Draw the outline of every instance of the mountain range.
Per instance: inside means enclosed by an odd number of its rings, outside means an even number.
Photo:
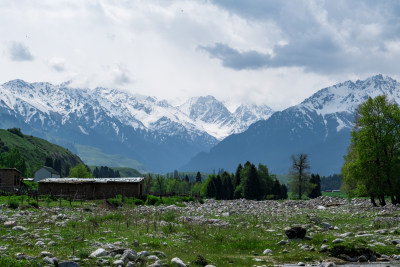
[[[68,83],[53,85],[49,83],[30,83],[20,80],[9,81],[0,86],[0,128],[19,127],[26,133],[38,136],[68,148],[79,155],[87,164],[94,165],[123,166],[133,167],[141,171],[167,172],[173,170],[211,172],[222,168],[233,172],[239,163],[251,162],[266,164],[272,173],[283,174],[288,172],[290,165],[290,155],[300,153],[308,153],[312,171],[324,175],[340,172],[346,150],[350,142],[350,134],[353,124],[356,108],[369,97],[385,94],[393,101],[400,105],[400,83],[393,79],[382,75],[376,75],[363,80],[343,82],[320,90],[299,104],[280,111],[275,112],[267,106],[245,105],[240,106],[233,112],[229,111],[224,103],[211,96],[194,97],[178,105],[172,105],[168,101],[107,88],[85,89],[71,88]]]
[[[87,89],[70,88],[69,83],[57,85],[44,82],[30,83],[20,80],[13,80],[0,85],[0,128],[19,127],[26,133],[42,137],[50,141],[68,148],[82,157],[87,164],[94,165],[110,165],[110,153],[115,160],[111,162],[132,166],[142,171],[149,170],[159,172],[166,172],[180,167],[199,152],[208,150],[228,135],[241,132],[247,129],[252,123],[262,119],[267,119],[273,112],[268,106],[243,105],[237,108],[235,112],[230,112],[223,103],[211,96],[194,97],[177,106],[173,106],[165,100],[158,100],[153,97],[127,93],[119,90],[103,88]]]
[[[377,75],[366,79],[354,82],[348,81],[329,87],[320,90],[299,104],[275,113],[266,120],[261,120],[253,124],[245,131],[241,133],[230,135],[215,146],[208,152],[199,153],[186,164],[183,170],[191,170],[210,171],[221,168],[231,171],[234,171],[239,163],[244,163],[248,160],[253,162],[266,164],[271,172],[280,174],[288,173],[291,163],[290,158],[291,154],[305,153],[309,155],[311,171],[324,175],[339,173],[344,161],[343,157],[350,142],[350,134],[353,124],[356,108],[370,97],[384,94],[393,101],[400,105],[400,83],[391,78]]]

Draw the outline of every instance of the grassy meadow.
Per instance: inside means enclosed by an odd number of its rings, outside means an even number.
[[[14,265],[19,266],[36,266],[33,261],[15,260],[16,253],[23,253],[35,258],[38,263],[42,263],[40,255],[41,251],[49,251],[60,261],[76,259],[82,267],[96,265],[97,260],[88,256],[101,245],[110,244],[115,247],[130,248],[138,252],[145,250],[151,254],[157,251],[163,251],[168,257],[162,261],[168,264],[173,257],[178,257],[190,266],[204,266],[204,262],[218,266],[249,266],[304,262],[308,263],[331,260],[341,262],[335,256],[333,250],[334,246],[343,246],[349,248],[366,247],[381,254],[389,255],[398,254],[399,250],[394,245],[390,245],[390,239],[400,235],[398,221],[382,220],[378,218],[399,218],[400,214],[398,210],[390,212],[374,209],[362,209],[351,206],[343,206],[320,209],[305,206],[295,207],[291,201],[265,201],[262,210],[241,214],[235,211],[235,207],[241,205],[257,208],[257,202],[212,201],[206,200],[205,204],[176,197],[162,200],[167,204],[155,203],[146,203],[155,205],[146,205],[142,202],[128,199],[120,203],[119,199],[108,201],[101,200],[78,202],[61,201],[43,197],[37,204],[27,198],[2,196],[0,200],[2,221],[14,219],[17,225],[25,227],[27,231],[17,231],[0,225],[1,246],[8,249],[0,251],[0,266]],[[305,227],[310,240],[304,239],[288,240],[283,229],[300,224]],[[351,237],[336,245],[331,242],[341,234],[349,232],[355,233]],[[195,223],[187,218],[201,216],[206,223]],[[146,266],[150,263],[148,259],[142,258],[137,261],[138,266]],[[329,222],[336,230],[329,230],[322,227],[321,222]],[[321,253],[320,249],[323,244],[328,245],[330,250]],[[35,245],[38,240],[44,241],[45,247]],[[270,249],[272,253],[264,255],[264,249]],[[277,245],[282,240],[289,241],[285,244]],[[367,233],[357,237],[356,233]],[[139,248],[133,243],[138,240]],[[270,209],[267,203],[273,203]],[[380,235],[376,233],[384,229]],[[215,221],[222,222],[219,226]],[[215,211],[210,208],[215,206]]]

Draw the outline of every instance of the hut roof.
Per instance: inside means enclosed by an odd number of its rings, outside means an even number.
[[[137,183],[141,182],[145,178],[141,177],[125,177],[123,178],[46,178],[39,181],[39,183],[74,183],[78,184],[83,183]]]

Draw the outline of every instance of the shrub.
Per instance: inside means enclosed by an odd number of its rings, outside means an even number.
[[[117,198],[111,198],[107,200],[109,201],[108,202],[112,205],[118,207],[122,206],[123,204],[121,199]]]
[[[204,199],[199,199],[199,202],[200,204],[204,204],[204,202],[205,204]]]
[[[37,202],[33,200],[32,200],[28,202],[29,205],[36,208],[39,208],[39,206]]]
[[[145,204],[148,205],[158,205],[162,203],[162,202],[159,197],[154,196],[152,195],[148,195],[146,199],[146,200]]]
[[[19,202],[15,199],[10,198],[8,201],[8,207],[12,209],[17,209],[19,206]]]
[[[89,250],[85,248],[82,248],[78,253],[79,258],[84,259],[88,258],[90,254]]]
[[[132,203],[135,205],[144,205],[145,204],[143,200],[139,199],[133,199]]]

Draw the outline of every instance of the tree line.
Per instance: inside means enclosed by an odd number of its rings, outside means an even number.
[[[202,187],[202,195],[209,198],[224,199],[234,199],[243,198],[256,200],[271,199],[287,199],[287,189],[286,185],[282,185],[275,176],[270,174],[267,167],[263,164],[259,164],[257,169],[254,164],[247,161],[243,167],[240,163],[236,170],[235,174],[230,174],[226,171],[217,175],[213,174],[209,176]]]

